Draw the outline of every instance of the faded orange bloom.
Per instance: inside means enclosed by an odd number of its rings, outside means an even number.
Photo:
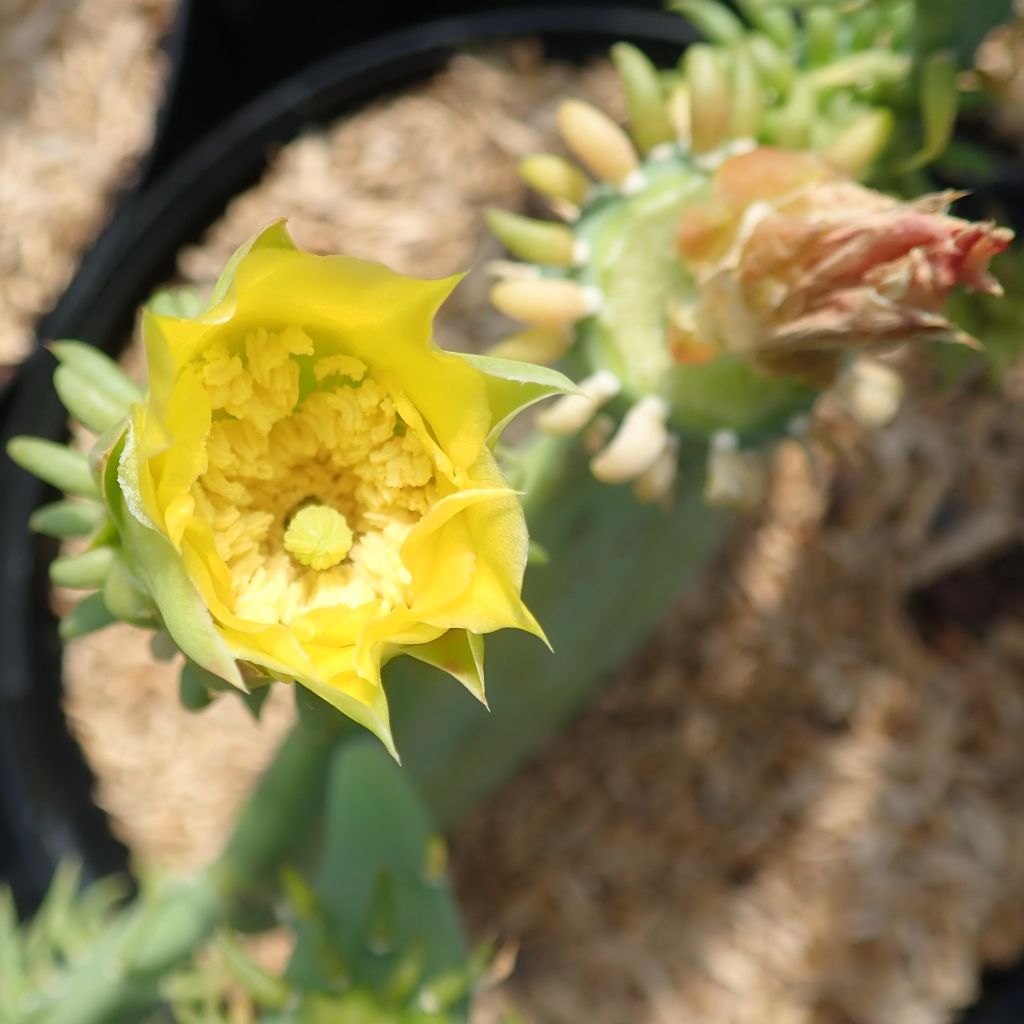
[[[956,285],[991,294],[1001,293],[1000,285],[988,271],[989,260],[1008,246],[1014,233],[991,223],[973,223],[947,214],[956,192],[935,193],[907,203],[861,186],[816,155],[764,147],[726,160],[713,176],[711,201],[684,212],[678,229],[678,254],[699,285],[699,299],[684,319],[676,318],[674,351],[682,362],[703,345],[747,356],[767,370],[801,375],[823,383],[830,381],[845,351],[881,347],[913,340],[975,343],[942,314],[944,303]]]

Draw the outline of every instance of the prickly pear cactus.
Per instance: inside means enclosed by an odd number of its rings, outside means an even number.
[[[497,347],[500,354],[547,362],[564,359],[579,381],[579,393],[556,402],[537,419],[541,428],[560,435],[584,431],[595,477],[609,483],[631,483],[641,501],[669,497],[682,442],[710,442],[709,500],[749,506],[759,499],[763,474],[742,448],[800,432],[821,389],[836,386],[867,419],[884,419],[898,404],[899,382],[881,366],[860,364],[862,354],[915,338],[967,341],[940,313],[955,283],[984,292],[998,290],[993,280],[972,270],[1007,245],[1011,234],[947,216],[952,194],[937,194],[906,205],[860,186],[856,180],[908,172],[944,148],[956,113],[956,85],[948,56],[925,60],[918,87],[923,129],[893,133],[911,91],[913,4],[903,1],[849,5],[741,3],[747,21],[714,0],[679,0],[671,5],[703,31],[709,41],[689,47],[677,65],[661,72],[636,48],[622,42],[612,49],[630,111],[626,128],[584,101],[567,100],[557,114],[568,156],[541,153],[521,161],[520,176],[550,204],[557,221],[541,221],[498,209],[487,215],[491,230],[520,262],[499,265],[491,297],[496,308],[528,326]]]

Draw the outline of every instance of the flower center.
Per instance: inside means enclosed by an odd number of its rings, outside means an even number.
[[[318,571],[328,569],[343,561],[351,549],[353,541],[353,535],[344,515],[329,506],[317,504],[304,506],[291,519],[284,535],[284,548],[304,565]]]
[[[418,435],[399,418],[389,393],[359,360],[347,355],[317,353],[309,337],[296,327],[275,333],[258,330],[236,344],[209,348],[196,366],[214,412],[206,447],[206,467],[192,488],[196,514],[210,525],[218,554],[231,577],[235,614],[252,621],[287,624],[315,609],[342,605],[353,608],[375,601],[387,610],[406,602],[411,578],[399,552],[410,530],[438,499],[434,462]]]

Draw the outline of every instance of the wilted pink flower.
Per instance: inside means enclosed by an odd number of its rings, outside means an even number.
[[[989,260],[1008,246],[1014,233],[991,223],[972,223],[946,213],[957,192],[938,193],[907,203],[861,186],[813,154],[762,148],[727,159],[715,173],[710,203],[685,211],[679,227],[678,248],[683,262],[699,283],[699,299],[689,319],[693,337],[680,337],[677,354],[686,362],[696,343],[748,356],[767,370],[799,374],[826,382],[837,368],[843,351],[860,350],[915,340],[974,343],[942,314],[944,303],[956,285],[996,295],[1001,287],[988,271]]]

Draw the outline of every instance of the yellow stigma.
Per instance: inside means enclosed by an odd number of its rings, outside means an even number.
[[[353,535],[343,514],[326,505],[308,505],[298,511],[292,518],[284,534],[284,548],[304,565],[316,570],[327,570],[343,561],[352,547]]]

